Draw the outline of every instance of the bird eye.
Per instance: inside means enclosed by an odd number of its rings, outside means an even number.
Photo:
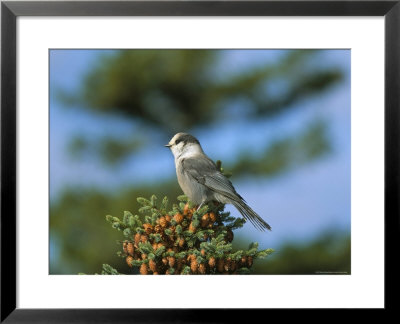
[[[183,140],[179,139],[178,139],[175,141],[175,145],[177,145]]]

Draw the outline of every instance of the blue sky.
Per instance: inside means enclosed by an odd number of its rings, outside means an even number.
[[[329,134],[333,149],[330,154],[301,167],[272,178],[262,179],[246,178],[232,179],[237,190],[247,201],[274,228],[271,233],[265,234],[255,231],[249,223],[242,229],[238,231],[239,235],[251,235],[252,239],[259,242],[261,247],[278,247],[289,240],[310,240],[332,227],[350,231],[350,50],[326,50],[318,54],[313,64],[324,66],[338,66],[345,74],[345,80],[322,95],[299,103],[300,107],[274,119],[252,122],[251,128],[245,121],[234,119],[217,127],[204,130],[198,129],[193,132],[199,139],[206,153],[213,159],[230,160],[235,152],[232,145],[243,146],[250,145],[254,149],[265,145],[268,138],[274,138],[294,133],[316,118],[321,118],[329,122]],[[73,107],[65,107],[59,102],[54,94],[58,88],[75,91],[80,87],[82,78],[93,65],[100,51],[92,50],[58,50],[50,52],[50,79],[51,87],[50,110],[50,175],[51,199],[56,199],[64,187],[95,187],[107,191],[137,184],[171,178],[175,173],[173,159],[170,152],[156,143],[148,143],[143,153],[130,157],[117,168],[108,168],[94,157],[89,156],[82,160],[73,160],[65,150],[72,136],[82,133],[89,137],[97,137],[107,134],[118,137],[125,136],[134,136],[141,126],[121,118],[99,115]],[[223,53],[224,63],[215,72],[215,78],[224,78],[258,64],[273,63],[280,59],[285,52],[278,50],[230,50]],[[233,207],[228,206],[228,210],[238,214]]]

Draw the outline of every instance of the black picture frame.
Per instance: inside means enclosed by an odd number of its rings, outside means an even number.
[[[20,16],[385,16],[385,22],[385,310],[396,310],[394,294],[399,282],[394,260],[398,258],[400,213],[399,192],[400,176],[399,172],[400,152],[399,140],[400,118],[400,0],[393,1],[153,1],[38,1],[28,2],[2,1],[1,6],[1,238],[1,321],[8,323],[77,323],[98,322],[105,323],[152,322],[226,322],[239,317],[247,312],[252,312],[249,320],[266,315],[266,310],[242,310],[220,309],[212,311],[197,310],[133,309],[16,309],[16,246],[17,242],[16,223],[16,137],[17,133],[16,124],[16,19]]]

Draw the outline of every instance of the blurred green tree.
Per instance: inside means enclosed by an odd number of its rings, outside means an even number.
[[[218,75],[218,68],[223,62],[223,50],[122,50],[114,53],[101,56],[97,63],[84,79],[80,93],[70,93],[60,90],[59,97],[64,103],[75,104],[83,109],[113,115],[122,115],[125,119],[142,123],[146,126],[141,130],[151,132],[161,132],[165,139],[180,131],[190,131],[194,128],[198,129],[222,122],[230,115],[229,108],[236,102],[241,102],[244,109],[237,118],[244,118],[249,121],[261,118],[267,119],[272,118],[296,107],[296,103],[318,94],[327,89],[342,79],[342,72],[334,66],[330,69],[311,64],[318,53],[316,50],[290,50],[277,63],[258,66],[227,76]],[[71,144],[71,152],[96,148],[104,161],[113,164],[141,149],[142,137],[136,138],[134,142],[124,139],[100,139],[90,142],[78,136]],[[311,157],[324,153],[329,148],[323,127],[319,126],[318,130],[312,134],[313,140],[291,143],[291,150],[295,145]],[[264,157],[271,149],[278,150],[287,150],[286,142],[276,138],[275,142],[265,149]],[[233,166],[236,175],[251,173],[254,168],[249,169]],[[247,155],[241,155],[240,160],[241,165],[253,162],[244,160]],[[308,125],[305,126],[302,138],[309,134]],[[275,84],[284,84],[278,92]],[[283,164],[289,164],[287,159]],[[290,155],[285,158],[290,159]]]
[[[344,274],[351,274],[351,240],[349,234],[337,229],[331,229],[330,231],[323,233],[315,239],[307,243],[299,244],[296,242],[288,242],[272,255],[268,262],[260,260],[255,264],[254,271],[255,274]],[[241,245],[239,242],[239,246],[245,246],[244,241]]]

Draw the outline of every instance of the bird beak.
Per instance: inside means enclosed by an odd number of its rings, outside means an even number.
[[[164,146],[169,148],[169,147],[173,146],[170,144],[166,144],[168,145],[164,145]]]

